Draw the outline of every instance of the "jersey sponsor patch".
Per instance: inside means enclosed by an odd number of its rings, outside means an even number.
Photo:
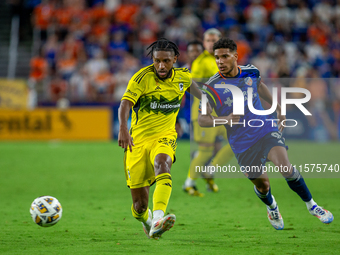
[[[159,100],[155,97],[149,97],[145,96],[140,98],[140,109],[142,112],[145,111],[149,113],[152,112],[156,114],[161,113],[168,115],[168,114],[177,112],[179,110],[181,101],[178,96],[172,100],[168,100],[168,99],[162,96],[161,95]]]
[[[126,93],[131,95],[135,97],[137,96],[137,93],[133,92],[129,89],[127,89]]]

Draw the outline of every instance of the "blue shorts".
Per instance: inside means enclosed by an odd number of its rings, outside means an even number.
[[[241,170],[248,179],[253,180],[259,177],[263,173],[262,168],[269,160],[267,158],[269,152],[272,148],[276,146],[280,146],[285,147],[288,151],[288,147],[285,144],[285,140],[283,137],[281,132],[269,132],[251,147],[245,151],[241,153],[235,153],[235,155],[241,168]]]

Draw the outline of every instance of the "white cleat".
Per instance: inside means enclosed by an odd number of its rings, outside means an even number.
[[[142,222],[143,229],[148,238],[150,239],[149,233],[151,228],[151,225],[149,225],[146,223],[144,223]],[[149,217],[151,220],[152,216],[152,213],[150,209],[149,210]]]
[[[332,222],[334,218],[331,212],[327,210],[326,210],[321,207],[317,205],[314,205],[309,211],[311,215],[316,216],[322,222],[326,224],[328,224]]]
[[[165,231],[167,231],[173,227],[176,220],[176,216],[174,214],[170,214],[166,216],[162,218],[161,218],[154,223],[152,224],[149,235],[150,237],[155,239],[158,240]]]
[[[277,230],[282,230],[284,227],[284,223],[281,215],[279,211],[278,205],[273,209],[271,209],[267,207],[267,213],[268,219],[272,226]]]

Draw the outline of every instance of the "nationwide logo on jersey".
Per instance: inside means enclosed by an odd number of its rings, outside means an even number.
[[[157,85],[155,89],[156,90],[161,90],[161,87]]]
[[[152,112],[156,114],[160,112],[166,115],[177,112],[179,110],[181,101],[178,96],[172,100],[169,100],[163,96],[159,96],[161,97],[159,99],[154,96],[150,97],[144,97],[140,98],[140,111],[145,111],[149,113]]]
[[[252,86],[253,82],[253,81],[250,77],[246,77],[248,78],[245,78],[244,83],[245,81],[245,84],[249,85],[247,86]]]
[[[157,104],[159,104],[155,101],[150,103],[150,108],[152,109],[156,109],[157,108]]]
[[[180,91],[183,91],[183,83],[179,83],[179,87]]]

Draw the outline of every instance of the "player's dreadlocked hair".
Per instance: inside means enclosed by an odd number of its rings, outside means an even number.
[[[153,58],[153,52],[156,51],[173,51],[176,57],[180,55],[177,45],[171,41],[166,39],[167,38],[161,38],[151,44],[147,49],[149,51],[147,55],[150,55],[151,59]]]
[[[231,52],[237,51],[237,46],[235,42],[231,39],[227,38],[222,38],[220,39],[216,42],[214,43],[213,48],[214,52],[216,49],[227,48],[231,50],[229,51],[233,51]]]

